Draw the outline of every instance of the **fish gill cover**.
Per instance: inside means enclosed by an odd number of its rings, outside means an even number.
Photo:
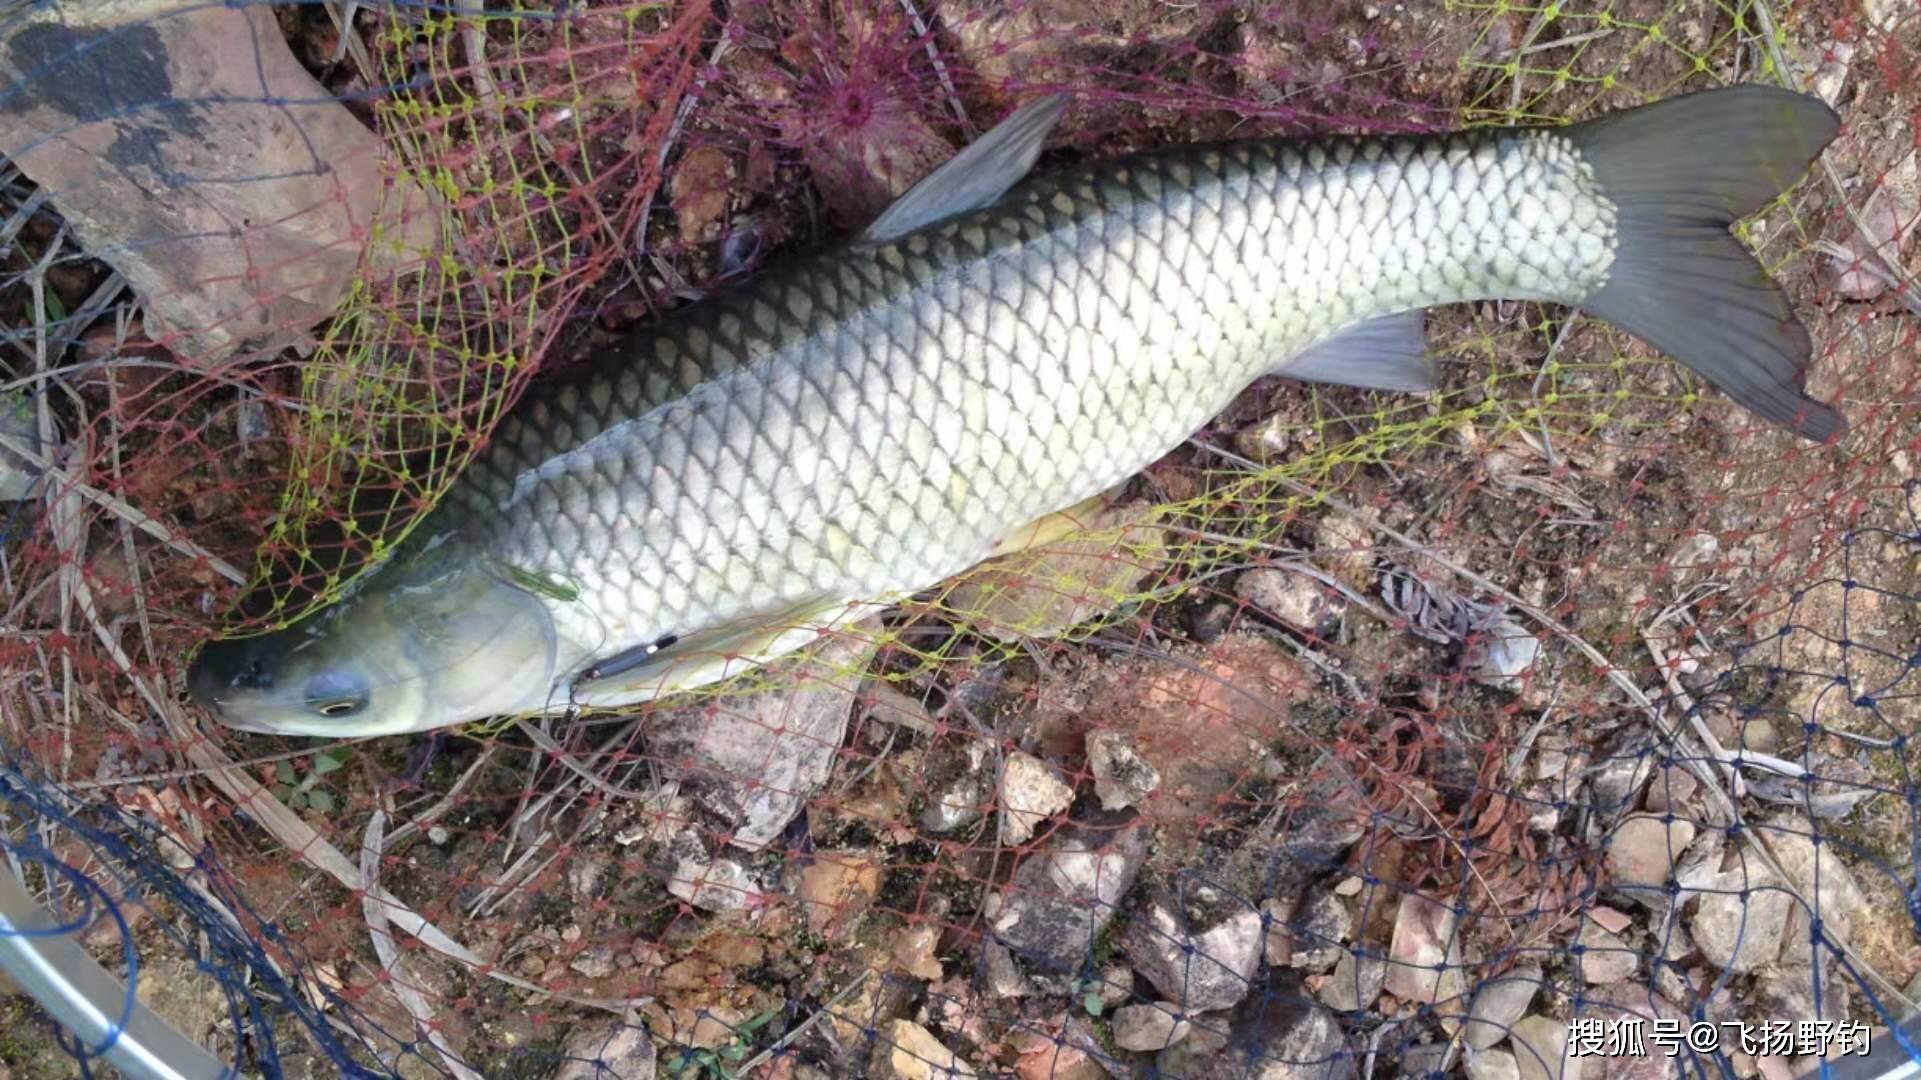
[[[1914,750],[1921,657],[1921,370],[1915,362],[1919,16],[1910,0],[1246,3],[486,3],[42,4],[6,13],[0,49],[0,521],[0,847],[12,872],[181,1031],[252,1072],[491,1076],[1225,1076],[1802,1074],[1820,1040],[1903,1017],[1919,991]],[[1172,143],[1252,135],[1560,122],[1730,81],[1808,88],[1840,110],[1845,130],[1804,184],[1738,228],[1813,331],[1812,391],[1851,417],[1840,443],[1814,447],[1762,425],[1630,336],[1552,305],[1493,301],[1429,314],[1436,394],[1366,393],[1265,380],[1091,516],[760,675],[619,716],[500,724],[438,738],[319,743],[226,731],[184,701],[184,659],[207,636],[280,626],[337,593],[441,492],[529,378],[589,359],[660,313],[853,234],[925,172],[1036,94],[1075,94],[1040,169]],[[0,984],[0,1059],[19,1076],[65,1075],[68,1044]],[[1732,1022],[1716,1047],[1593,1058],[1601,1020]]]

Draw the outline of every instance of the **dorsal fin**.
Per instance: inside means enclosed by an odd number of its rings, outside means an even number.
[[[1062,92],[1031,101],[918,182],[877,217],[861,236],[862,243],[885,243],[945,219],[992,204],[1030,171],[1045,141],[1058,120],[1069,98]]]

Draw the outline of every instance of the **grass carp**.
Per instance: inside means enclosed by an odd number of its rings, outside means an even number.
[[[1841,433],[1842,416],[1804,391],[1812,345],[1786,297],[1729,229],[1794,184],[1837,132],[1838,118],[1815,97],[1741,85],[1683,96],[1564,127],[1483,129],[1433,136],[1244,141],[1165,149],[1028,177],[1065,98],[1034,101],[916,185],[857,239],[666,316],[616,351],[534,384],[428,518],[339,604],[273,635],[211,643],[193,662],[189,682],[196,698],[233,727],[320,737],[417,732],[490,716],[634,703],[714,680],[812,641],[823,631],[977,564],[1024,525],[1111,488],[1185,441],[1263,374],[1390,391],[1435,387],[1421,332],[1423,308],[1480,299],[1538,300],[1574,306],[1641,337],[1759,416],[1818,441]]]

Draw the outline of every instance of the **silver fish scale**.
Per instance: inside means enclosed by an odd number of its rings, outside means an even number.
[[[992,207],[883,245],[857,245],[780,270],[666,319],[621,351],[537,386],[503,423],[440,510],[509,564],[574,583],[580,603],[552,602],[560,632],[603,652],[814,605],[869,600],[930,585],[977,562],[1011,529],[1115,485],[1189,437],[1250,382],[1331,333],[1368,317],[1490,296],[1578,303],[1607,280],[1615,216],[1568,142],[1547,132],[1508,134],[1304,143],[1248,142],[1156,153],[1026,181]]]

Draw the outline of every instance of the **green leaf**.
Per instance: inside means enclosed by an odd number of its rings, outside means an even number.
[[[344,750],[331,748],[316,755],[312,762],[312,772],[317,775],[324,775],[344,767],[347,761],[347,756]]]
[[[305,798],[310,807],[321,812],[332,812],[336,807],[335,801],[329,792],[322,790],[314,790],[306,793]]]
[[[508,566],[505,571],[514,584],[526,590],[562,602],[572,602],[579,598],[580,589],[571,582],[559,577]]]
[[[291,785],[296,781],[296,774],[290,761],[284,759],[275,763],[274,773],[277,780],[282,784]]]
[[[1103,1014],[1104,1004],[1097,989],[1089,988],[1084,995],[1083,1002],[1084,1007],[1088,1014],[1095,1017],[1099,1017]]]
[[[68,313],[56,292],[43,284],[42,293],[42,306],[46,322],[51,323],[60,322],[68,319]]]

